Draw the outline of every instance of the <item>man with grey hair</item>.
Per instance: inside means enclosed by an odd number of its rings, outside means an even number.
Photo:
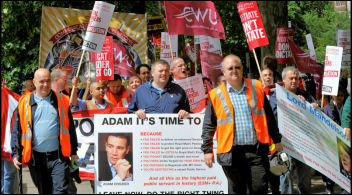
[[[180,86],[176,84],[171,82],[169,78],[169,73],[170,67],[167,61],[162,60],[158,60],[153,63],[151,68],[152,78],[151,82],[147,82],[138,87],[133,95],[132,99],[128,107],[128,113],[135,113],[139,118],[143,119],[146,117],[146,113],[178,113],[179,118],[183,118],[187,116],[190,111],[190,107],[186,93]]]
[[[282,149],[281,138],[269,102],[266,98],[262,85],[260,81],[243,77],[243,66],[239,57],[235,55],[231,54],[223,59],[222,66],[222,72],[226,80],[220,86],[209,92],[210,101],[206,108],[204,119],[202,136],[203,142],[201,149],[204,153],[204,161],[210,169],[214,163],[213,144],[213,139],[215,132],[217,136],[217,162],[221,165],[228,180],[228,194],[245,194],[248,192],[251,194],[266,194],[268,189],[267,174],[269,167],[268,153],[271,140],[275,143],[276,150],[281,151]]]
[[[297,189],[299,194],[309,194],[311,189],[311,168],[307,165],[289,156],[290,163],[291,165],[288,172],[281,176],[280,175],[281,194],[293,194],[293,177],[294,169],[296,169],[297,175]],[[299,80],[299,72],[294,66],[290,66],[283,69],[282,76],[283,80],[285,89],[297,95],[303,102],[306,101],[310,102],[313,108],[316,109],[318,105],[315,99],[312,95],[305,91],[298,88]],[[270,103],[274,113],[277,117],[277,107],[276,90],[270,99]]]
[[[174,58],[173,59],[170,64],[171,64],[171,71],[173,75],[175,81],[176,80],[181,80],[187,78],[187,68],[185,63],[183,59],[178,57]]]
[[[65,70],[61,69],[54,69],[51,73],[51,79],[52,83],[51,84],[52,90],[56,91],[57,92],[61,92],[66,95],[69,95],[67,91],[65,89],[68,82],[67,72]]]

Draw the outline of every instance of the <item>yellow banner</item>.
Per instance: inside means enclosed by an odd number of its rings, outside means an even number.
[[[65,8],[47,7],[43,7],[42,11],[39,60],[39,67],[44,67],[50,70],[57,68],[64,68],[73,76],[75,75],[79,64],[81,55],[83,51],[81,48],[91,13],[91,10],[85,10]],[[115,61],[120,63],[122,59],[128,61],[129,65],[132,61],[132,66],[136,66],[142,63],[149,63],[148,52],[147,21],[144,14],[124,13],[114,12],[108,30],[107,36],[113,36],[114,42],[118,45],[125,47],[128,52],[125,56],[120,57],[120,59]],[[95,69],[95,62],[92,63],[93,53],[89,52],[85,52],[80,71],[80,78],[84,81],[88,74],[88,66],[90,63],[91,69],[91,73],[94,77]],[[115,55],[117,48],[114,47],[114,57],[119,54]],[[118,69],[118,64],[114,64],[114,66]]]

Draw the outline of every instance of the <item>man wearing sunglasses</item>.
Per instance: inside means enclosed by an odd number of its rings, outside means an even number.
[[[278,151],[282,151],[281,139],[275,119],[268,100],[266,98],[261,82],[257,80],[248,79],[243,77],[243,66],[239,57],[235,55],[231,54],[222,59],[222,72],[226,80],[209,93],[210,99],[205,112],[202,135],[203,143],[201,148],[204,153],[204,160],[207,166],[211,168],[214,162],[213,145],[213,137],[216,131],[217,137],[217,162],[221,165],[228,180],[229,194],[245,194],[248,192],[251,194],[266,194],[268,187],[267,174],[269,167],[268,153],[269,149],[269,144],[273,140]]]

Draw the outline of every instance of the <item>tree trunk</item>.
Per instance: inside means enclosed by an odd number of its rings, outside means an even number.
[[[258,56],[259,63],[261,63],[262,59],[267,55],[275,55],[276,38],[277,28],[282,27],[287,27],[288,19],[288,14],[287,1],[257,1],[259,10],[261,15],[264,27],[269,41],[269,45],[261,47],[260,51],[260,56]]]

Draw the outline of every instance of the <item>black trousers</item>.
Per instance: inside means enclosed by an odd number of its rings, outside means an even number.
[[[268,179],[269,161],[266,153],[262,154],[257,154],[257,146],[251,146],[234,146],[232,149],[232,166],[222,166],[225,174],[228,180],[228,194],[267,194],[268,190]]]
[[[58,156],[58,152],[45,153],[41,153],[32,151],[34,155],[35,161],[35,166],[29,166],[30,174],[34,184],[38,189],[39,194],[64,194],[68,193],[68,186],[69,172],[70,174],[68,162],[60,160]]]

